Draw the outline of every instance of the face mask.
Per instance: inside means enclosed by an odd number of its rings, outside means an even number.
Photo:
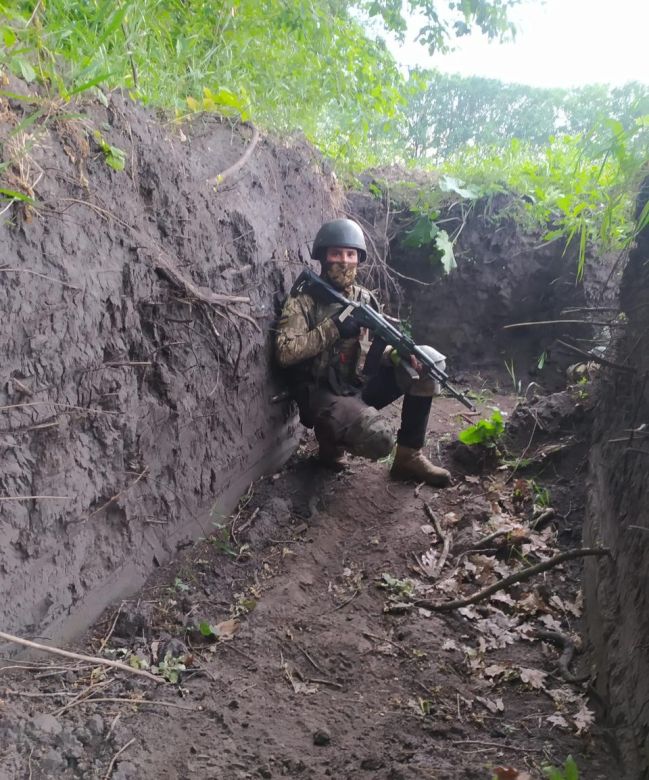
[[[346,263],[327,263],[325,267],[325,277],[337,290],[347,290],[354,284],[358,266]]]

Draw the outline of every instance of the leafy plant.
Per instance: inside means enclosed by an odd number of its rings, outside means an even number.
[[[238,557],[239,551],[235,549],[232,543],[231,533],[229,527],[223,523],[215,522],[213,524],[215,530],[209,538],[210,543],[221,553],[234,557]]]
[[[164,659],[155,665],[151,666],[151,672],[162,677],[170,683],[175,684],[180,680],[181,673],[187,670],[184,656],[175,657],[169,652],[165,654]]]
[[[103,153],[106,164],[110,167],[117,171],[123,170],[125,166],[126,156],[123,150],[108,143],[99,130],[95,130],[92,135]]]
[[[532,491],[534,505],[539,507],[546,508],[551,506],[551,495],[549,489],[541,486],[533,480],[530,480],[530,487]]]
[[[577,765],[571,755],[566,760],[563,768],[558,768],[549,766],[543,767],[543,772],[548,780],[579,780],[579,771]]]
[[[468,445],[483,445],[489,447],[494,447],[504,432],[504,424],[502,413],[496,408],[489,419],[481,419],[476,423],[459,432],[458,437],[461,442]]]
[[[506,359],[505,366],[507,371],[511,379],[514,391],[518,395],[520,395],[522,390],[522,384],[520,379],[517,380],[513,358],[508,362]]]
[[[379,587],[388,591],[394,595],[399,596],[410,596],[413,591],[413,584],[410,580],[404,579],[398,579],[387,573],[383,573],[378,584]]]
[[[175,577],[173,585],[171,589],[181,593],[190,592],[190,586],[186,584],[183,580],[178,577]]]

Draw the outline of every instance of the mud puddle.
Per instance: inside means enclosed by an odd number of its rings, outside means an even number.
[[[115,605],[78,648],[144,668],[153,666],[168,682],[159,685],[88,663],[61,662],[51,656],[3,663],[0,776],[10,778],[273,778],[277,777],[409,779],[538,778],[544,765],[562,766],[568,755],[575,756],[582,777],[592,780],[616,777],[601,729],[596,725],[588,681],[573,681],[589,672],[588,655],[576,653],[580,624],[579,561],[569,562],[478,603],[441,613],[412,605],[414,600],[442,601],[475,592],[499,578],[579,544],[580,507],[577,490],[555,465],[534,478],[512,470],[516,459],[500,470],[471,475],[450,458],[448,444],[468,421],[455,401],[439,398],[430,419],[432,458],[453,470],[454,486],[444,491],[388,481],[388,464],[349,459],[349,469],[337,474],[321,469],[314,460],[315,444],[308,436],[287,468],[252,485],[232,517],[214,517],[207,539],[186,550],[173,565],[159,570],[136,600]],[[482,406],[512,411],[514,399],[497,393],[484,393]]]

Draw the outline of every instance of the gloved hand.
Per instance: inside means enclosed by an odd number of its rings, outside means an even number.
[[[347,309],[342,309],[331,317],[339,332],[341,338],[345,339],[358,338],[361,331],[361,325],[350,315],[349,315],[341,321],[340,316]]]

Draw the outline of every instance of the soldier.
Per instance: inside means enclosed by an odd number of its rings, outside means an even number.
[[[289,296],[284,306],[276,335],[276,355],[280,366],[288,369],[293,395],[298,404],[302,424],[314,428],[319,447],[319,456],[324,465],[340,469],[344,452],[376,460],[387,456],[393,450],[394,440],[388,424],[377,411],[404,395],[394,463],[389,474],[396,479],[422,482],[438,487],[450,485],[450,472],[432,464],[422,453],[433,394],[440,391],[433,380],[417,376],[422,366],[414,357],[410,368],[390,348],[376,357],[371,347],[364,367],[373,364],[368,375],[359,372],[361,326],[350,317],[340,320],[341,308],[339,304],[324,304],[303,293]],[[321,263],[321,276],[349,299],[369,304],[378,311],[378,303],[369,291],[355,284],[358,263],[365,260],[367,253],[364,235],[359,225],[350,219],[337,219],[324,224],[317,233],[310,255]],[[445,357],[428,346],[427,350],[443,371]],[[385,345],[375,342],[382,353]]]

